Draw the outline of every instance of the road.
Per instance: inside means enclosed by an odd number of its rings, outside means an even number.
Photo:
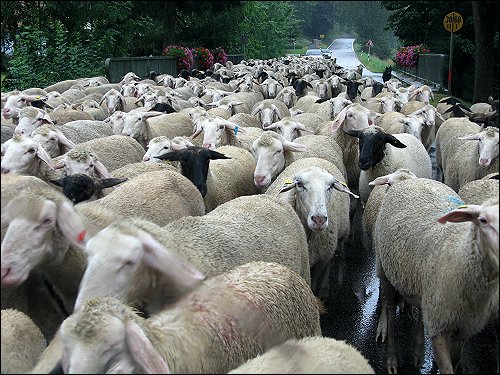
[[[354,239],[344,247],[344,256],[335,257],[330,278],[331,289],[329,298],[325,304],[328,313],[321,316],[322,335],[346,341],[358,349],[367,358],[377,374],[387,373],[385,366],[385,343],[375,343],[375,336],[380,308],[378,301],[379,291],[379,282],[375,272],[375,259],[373,249],[364,247],[362,241],[362,208],[358,206],[353,222],[354,230]],[[434,360],[429,337],[425,335],[425,356],[423,365],[419,370],[412,367],[413,336],[416,331],[416,324],[407,314],[398,312],[396,318],[395,340],[398,352],[399,374],[437,374],[438,370]],[[496,360],[497,356],[495,338],[491,324],[480,333],[471,338],[464,347],[461,363],[466,369],[463,373],[496,373],[497,369]],[[333,51],[339,65],[348,68],[354,68],[360,63],[352,47],[354,39],[337,39],[328,47]],[[376,76],[365,68],[363,74]]]
[[[333,56],[336,60],[337,64],[347,69],[352,69],[357,67],[361,63],[358,59],[356,54],[353,48],[354,39],[341,38],[343,39],[336,39],[332,42],[328,48],[333,52]],[[362,77],[371,76],[376,80],[380,82],[383,82],[381,73],[374,73],[364,67]]]

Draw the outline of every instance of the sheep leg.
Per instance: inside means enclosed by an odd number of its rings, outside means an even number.
[[[377,328],[376,333],[375,341],[385,342],[387,338],[387,302],[385,294],[382,287],[380,282],[379,289],[379,300],[381,305],[379,319]]]
[[[386,362],[386,367],[389,374],[397,374],[397,359],[395,343],[395,320],[397,300],[396,299],[396,290],[385,276],[381,277],[381,283],[382,291],[386,297],[387,330]]]
[[[447,373],[452,375],[453,371],[453,368],[450,354],[448,345],[447,338],[444,333],[442,333],[432,337],[431,339],[434,355],[439,368],[441,374]]]
[[[417,332],[415,338],[415,346],[413,354],[413,362],[416,369],[420,369],[423,363],[424,355],[424,327],[421,315],[421,312],[416,314],[417,322]]]

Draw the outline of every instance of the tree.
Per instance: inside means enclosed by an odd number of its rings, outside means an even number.
[[[498,46],[498,6],[496,2],[492,1],[472,1],[475,35],[475,65],[474,88],[473,102],[487,102],[487,98],[495,92],[495,83],[496,85],[496,93],[498,93],[498,84],[496,79],[492,79],[492,77],[498,77],[498,53],[495,54],[495,32]],[[497,61],[496,65],[492,64],[491,61]]]

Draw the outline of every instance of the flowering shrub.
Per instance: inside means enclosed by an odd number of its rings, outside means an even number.
[[[227,54],[223,48],[221,47],[216,47],[212,52],[214,59],[214,63],[220,63],[224,65],[227,62],[228,58]]]
[[[198,47],[193,50],[193,54],[197,56],[198,56],[200,69],[205,70],[211,69],[214,63],[214,58],[211,52],[207,49],[202,47]]]
[[[192,52],[189,48],[184,47],[175,45],[169,45],[163,49],[163,55],[176,57],[178,58],[177,65],[177,69],[180,70],[185,69],[189,71],[192,67],[194,63],[194,60]]]
[[[400,48],[395,57],[395,61],[399,66],[407,68],[416,68],[418,63],[418,57],[420,53],[429,53],[429,48],[422,44],[410,46]]]

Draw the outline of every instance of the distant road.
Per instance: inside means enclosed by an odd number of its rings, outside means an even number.
[[[339,39],[335,39],[328,48],[332,51],[333,56],[336,60],[337,64],[347,69],[353,69],[357,67],[361,63],[358,59],[356,54],[353,48],[353,44],[356,39],[341,38]],[[363,72],[362,76],[372,76],[376,80],[383,83],[382,77],[382,73],[374,73],[363,67]]]

